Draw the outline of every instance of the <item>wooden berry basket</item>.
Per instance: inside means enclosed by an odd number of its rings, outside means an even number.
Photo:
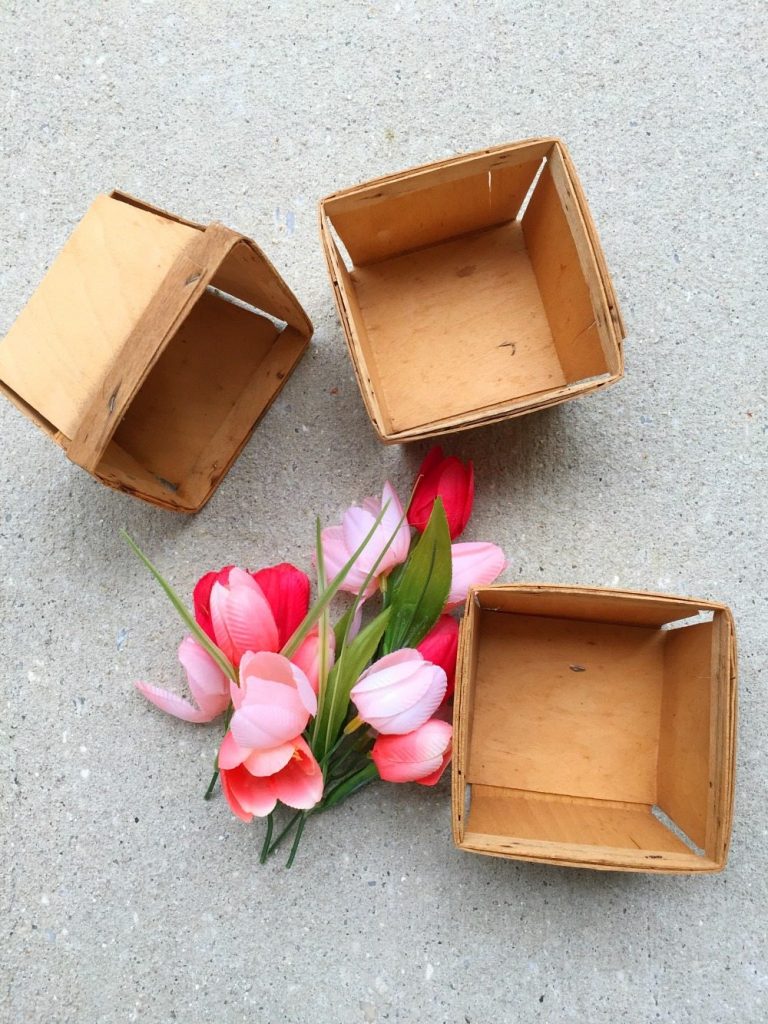
[[[268,259],[252,241],[216,222],[206,227],[182,219],[119,192],[97,197],[0,346],[0,389],[77,463],[105,484],[165,508],[194,513],[208,500],[306,349],[313,331],[310,320]]]
[[[462,625],[454,707],[453,826],[455,843],[464,850],[516,859],[589,868],[665,873],[716,872],[725,866],[731,830],[734,784],[737,683],[735,629],[730,609],[718,603],[629,591],[523,584],[479,588],[470,593]]]
[[[379,438],[391,444],[426,438],[535,411],[602,388],[622,377],[624,325],[594,224],[566,145],[556,138],[539,138],[452,158],[385,177],[332,194],[320,202],[320,232],[338,310],[364,402]]]

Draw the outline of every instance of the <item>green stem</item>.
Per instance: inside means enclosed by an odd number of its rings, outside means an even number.
[[[204,796],[205,801],[212,799],[214,789],[219,776],[219,772],[216,759],[213,773],[209,784]]]
[[[273,831],[274,817],[274,813],[270,813],[267,817],[267,827],[265,837],[262,846],[260,857],[260,863],[263,864],[265,863],[269,854],[269,849]]]
[[[304,829],[307,817],[307,812],[301,812],[298,827],[286,866],[286,868],[290,868],[293,864]]]
[[[274,841],[268,851],[267,858],[271,856],[292,829],[303,812],[299,811],[293,816]]]

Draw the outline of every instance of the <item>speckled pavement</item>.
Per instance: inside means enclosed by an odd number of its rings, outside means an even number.
[[[256,238],[284,274],[316,325],[313,346],[208,507],[194,519],[159,511],[96,485],[6,402],[0,403],[0,639],[2,646],[2,931],[0,1020],[20,1024],[202,1021],[313,1024],[372,1022],[758,1024],[768,1017],[766,950],[766,531],[768,388],[766,377],[766,11],[755,2],[380,3],[4,2],[0,9],[1,331],[5,332],[95,193],[117,186],[191,219],[217,219]],[[721,876],[668,878],[594,873],[476,858],[452,848],[448,787],[372,787],[350,804],[312,823],[294,869],[255,864],[262,833],[233,819],[222,800],[201,800],[219,730],[170,721],[134,694],[133,679],[176,685],[175,647],[184,632],[170,607],[117,535],[126,526],[186,595],[201,571],[230,561],[255,566],[287,558],[308,568],[315,513],[331,523],[347,504],[375,490],[386,475],[404,492],[426,448],[378,445],[360,400],[334,310],[317,235],[316,200],[337,188],[432,159],[537,134],[558,134],[568,142],[600,232],[628,327],[626,379],[611,390],[540,414],[452,438],[448,449],[477,462],[478,498],[468,537],[500,542],[510,558],[506,579],[639,587],[725,600],[735,610],[740,640],[741,690],[736,817],[730,863]]]

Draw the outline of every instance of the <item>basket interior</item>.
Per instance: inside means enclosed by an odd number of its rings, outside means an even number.
[[[529,153],[507,154],[518,162],[469,162],[435,183],[438,172],[426,173],[377,191],[359,190],[353,196],[329,200],[326,209],[342,255],[346,253],[348,299],[360,346],[358,356],[371,383],[384,433],[395,434],[489,411],[508,403],[539,396],[577,382],[609,375],[617,368],[595,312],[604,304],[594,257],[575,201],[565,193],[566,174],[558,148],[537,146]]]
[[[579,614],[532,614],[532,606],[518,609],[482,609],[477,613],[475,670],[472,683],[468,757],[464,781],[471,787],[466,833],[498,837],[500,843],[526,841],[596,847],[652,856],[672,853],[691,862],[691,868],[710,866],[706,849],[711,825],[714,753],[712,716],[721,665],[715,656],[724,624],[720,611],[685,621],[622,621],[621,610],[602,622],[583,609]],[[683,614],[696,617],[695,607]],[[680,619],[679,606],[671,615]]]

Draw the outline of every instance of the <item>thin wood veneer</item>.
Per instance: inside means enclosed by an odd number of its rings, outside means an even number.
[[[386,443],[414,440],[526,413],[587,393],[618,379],[623,373],[622,343],[624,328],[595,228],[566,147],[557,139],[536,139],[431,164],[333,194],[320,203],[320,230],[334,294],[363,399],[377,433]]]
[[[69,457],[103,483],[169,509],[194,513],[207,501],[303,354],[313,331],[308,318],[269,260],[252,241],[218,223],[204,227],[174,216],[120,192],[97,197],[0,346],[0,390],[64,449]]]
[[[627,591],[525,584],[480,588],[470,594],[462,627],[454,713],[453,826],[456,845],[472,852],[572,866],[675,873],[721,871],[726,861],[732,818],[736,701],[735,633],[730,610],[717,603]],[[680,830],[678,835],[663,823],[663,814]]]

